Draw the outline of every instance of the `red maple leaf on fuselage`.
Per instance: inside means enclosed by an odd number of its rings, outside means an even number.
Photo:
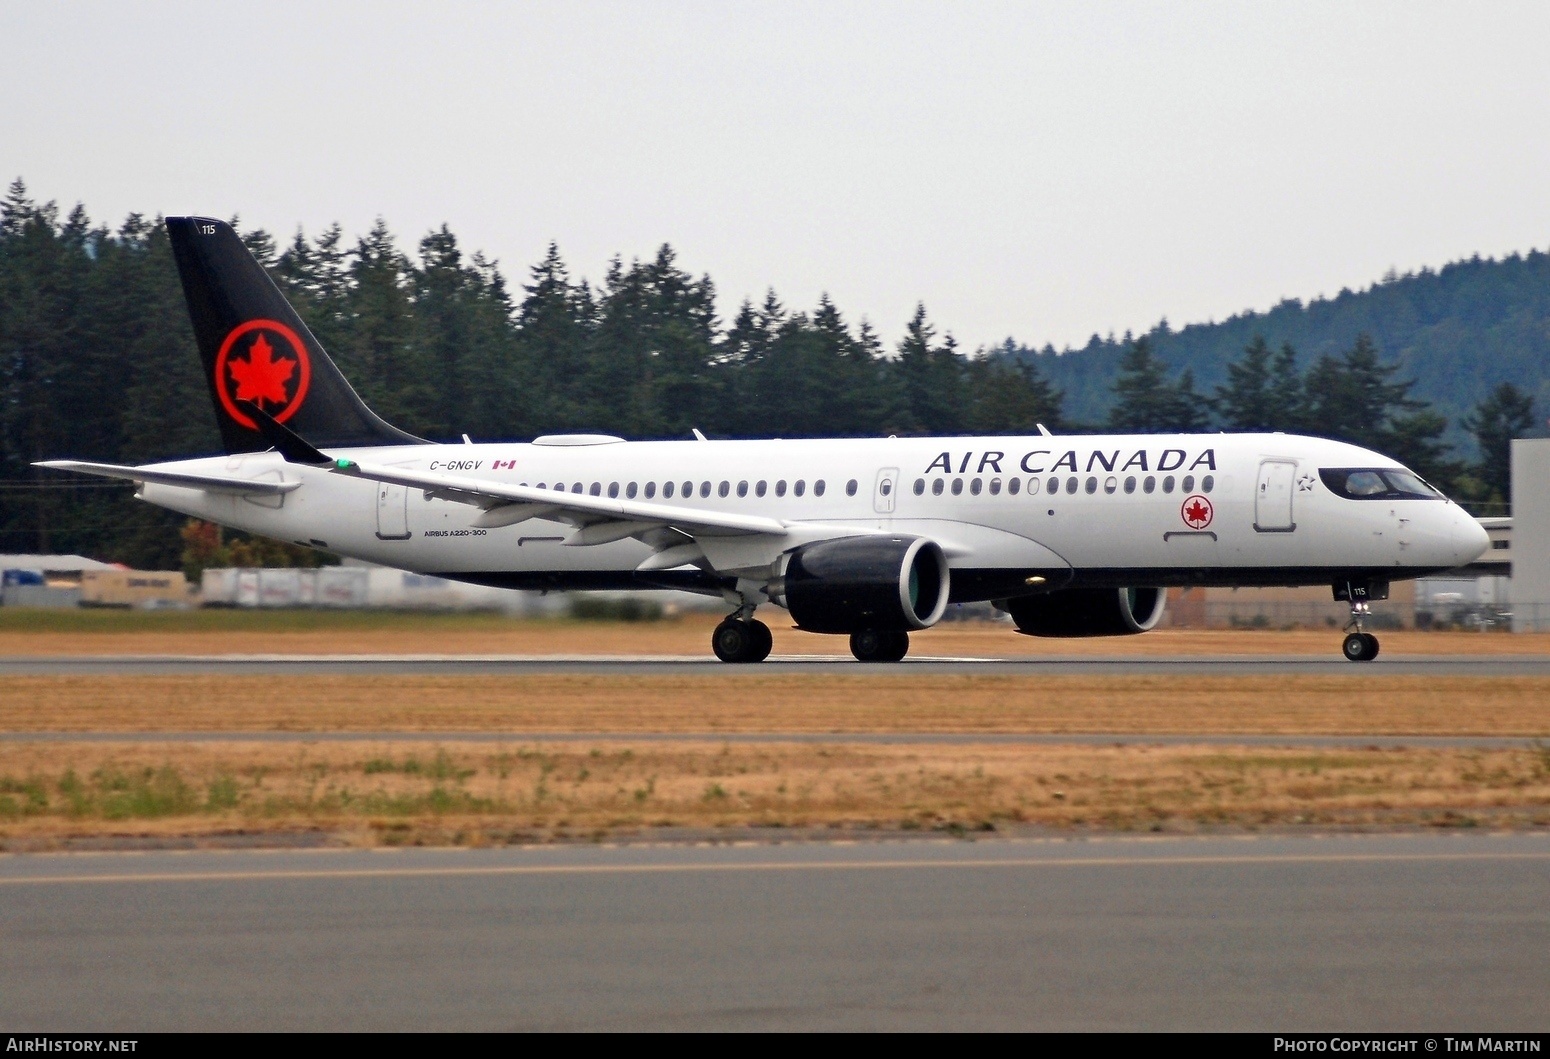
[[[1186,509],[1185,514],[1189,522],[1194,523],[1202,523],[1209,517],[1209,511],[1202,502],[1196,501]]]
[[[285,388],[298,367],[296,360],[287,358],[275,359],[273,349],[264,334],[260,333],[250,346],[248,360],[229,360],[227,366],[236,384],[235,399],[257,402],[264,401],[273,406],[283,406],[290,400]]]

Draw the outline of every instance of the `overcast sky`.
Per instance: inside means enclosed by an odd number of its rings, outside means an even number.
[[[1004,339],[1081,344],[1090,333],[1146,329],[1164,315],[1175,325],[1369,284],[1386,272],[1550,245],[1550,3],[1139,4],[691,3],[52,3],[0,0],[0,178],[24,177],[36,198],[85,203],[95,219],[116,224],[130,211],[234,215],[283,235],[340,221],[353,237],[384,216],[406,248],[442,221],[519,281],[554,239],[577,274],[597,280],[611,255],[646,256],[669,241],[685,267],[717,281],[724,315],[773,286],[789,307],[810,307],[825,289],[851,320],[867,317],[892,345],[918,301],[967,348]]]

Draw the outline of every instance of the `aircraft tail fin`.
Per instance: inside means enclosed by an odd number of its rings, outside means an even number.
[[[418,444],[421,440],[386,423],[365,405],[231,226],[219,220],[195,217],[168,217],[166,222],[226,452],[234,453],[264,450],[272,444],[256,420],[242,408],[250,402],[278,423],[285,423],[318,446],[341,447]]]

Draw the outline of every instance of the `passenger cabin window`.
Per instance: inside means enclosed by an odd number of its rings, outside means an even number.
[[[1127,476],[1124,483],[1124,493],[1129,494],[1134,493],[1137,485],[1137,479],[1133,476]]]
[[[1148,475],[1145,479],[1143,485],[1143,492],[1147,494],[1154,493],[1156,486],[1156,480],[1154,476]]]
[[[1074,476],[1067,478],[1066,487],[1067,494],[1074,494],[1078,491],[1079,485],[1079,479]]]
[[[634,499],[637,494],[637,484],[634,482],[629,482],[626,488],[626,499]]]
[[[1021,480],[1016,478],[1008,479],[1007,490],[1010,495],[1017,495],[1020,490]],[[1037,479],[1030,481],[1036,483]]]
[[[646,482],[644,489],[644,495],[646,499],[650,499],[654,498],[656,491],[656,484],[653,482]]]
[[[999,495],[1001,491],[1001,480],[998,478],[992,478],[988,484],[988,488],[991,495]]]
[[[1210,475],[1205,475],[1202,480],[1201,486],[1203,493],[1208,493],[1212,492],[1214,485],[1214,476]]]
[[[814,495],[820,497],[824,495],[826,487],[826,482],[821,479],[814,482]]]
[[[778,480],[775,487],[775,495],[778,497],[785,497],[787,490],[787,485],[785,480]]]
[[[1086,493],[1091,494],[1097,493],[1098,481],[1096,477],[1087,477],[1085,485],[1085,489]]]
[[[1103,488],[1106,494],[1113,494],[1117,488],[1117,479],[1111,475],[1105,479]]]
[[[591,485],[589,492],[591,496],[600,496],[602,490],[601,483],[594,482]]]
[[[796,497],[800,497],[804,495],[806,488],[805,480],[798,479],[793,486],[793,492]]]
[[[1163,478],[1162,487],[1164,493],[1169,494],[1173,492],[1175,485],[1175,480],[1173,476],[1169,475]]]
[[[858,482],[854,479],[850,479],[846,485],[846,496],[853,496],[856,494],[858,487]]]
[[[693,496],[694,487],[692,481],[687,481],[682,483],[681,492],[682,497],[686,499]]]
[[[1319,474],[1322,481],[1336,496],[1356,500],[1393,500],[1414,499],[1427,500],[1444,499],[1441,494],[1413,472],[1402,468],[1359,468],[1355,469],[1320,469]]]
[[[609,484],[608,493],[609,498],[618,498],[620,489],[619,483],[615,482]]]
[[[914,484],[913,490],[915,495],[919,496],[924,494],[925,490],[926,484],[924,479],[917,479]]]
[[[982,490],[982,479],[976,478],[971,480],[969,490],[972,495],[979,495]]]
[[[737,486],[737,496],[740,498],[744,498],[748,495],[749,483],[745,480],[739,482]]]
[[[759,480],[755,486],[755,495],[761,498],[765,496],[767,491],[767,484],[765,480]]]
[[[934,496],[939,496],[943,493],[944,487],[944,480],[940,478],[935,478],[932,483],[932,492]]]
[[[728,497],[730,493],[730,483],[724,480],[719,484],[718,491],[718,496],[722,498]]]
[[[1192,475],[1187,475],[1182,479],[1181,488],[1182,492],[1190,493],[1194,491],[1195,480]]]
[[[951,487],[951,491],[954,496],[961,495],[963,488],[963,480],[959,478],[955,478],[952,483]]]
[[[703,498],[708,498],[711,492],[712,487],[712,483],[708,481],[701,482],[700,491],[700,496]]]

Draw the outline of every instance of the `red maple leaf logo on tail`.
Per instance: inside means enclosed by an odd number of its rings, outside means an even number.
[[[273,349],[264,334],[260,333],[251,345],[247,361],[232,359],[226,363],[237,386],[234,398],[258,403],[263,400],[273,406],[284,405],[289,399],[286,388],[297,368],[297,361],[287,358],[275,360]]]
[[[240,323],[227,334],[216,356],[213,382],[221,404],[228,416],[243,427],[255,430],[256,424],[236,406],[238,401],[250,402],[263,408],[279,422],[285,422],[301,408],[309,387],[311,372],[310,360],[303,341],[296,331],[282,322],[266,319],[256,319]]]

